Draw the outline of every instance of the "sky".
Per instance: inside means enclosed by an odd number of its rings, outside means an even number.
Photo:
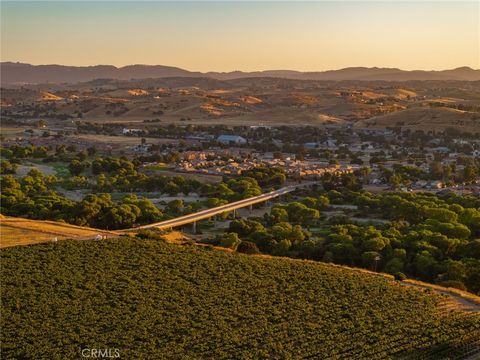
[[[465,66],[480,69],[480,0],[466,1],[303,1],[214,1],[139,2],[117,1],[87,2],[5,1],[1,0],[1,60],[37,64],[89,65],[106,64],[121,66],[132,64],[157,64],[175,66],[194,71],[245,71],[283,69],[306,71],[318,71],[357,66],[393,67],[408,70],[441,70]]]

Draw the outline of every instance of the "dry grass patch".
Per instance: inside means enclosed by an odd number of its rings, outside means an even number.
[[[363,91],[362,94],[363,97],[368,99],[372,99],[373,100],[386,97],[387,95],[382,93],[378,93],[371,91]]]
[[[129,89],[128,92],[129,95],[136,96],[144,96],[149,95],[149,92],[145,90],[141,89]]]
[[[424,130],[428,131],[432,129],[442,130],[451,127],[456,128],[460,128],[464,131],[471,132],[477,132],[479,128],[480,118],[478,114],[454,109],[439,107],[440,108],[416,107],[400,111],[396,111],[388,114],[374,117],[366,120],[362,120],[355,123],[355,127],[384,128],[388,126],[399,126],[413,130]]]
[[[56,101],[63,100],[63,98],[54,94],[44,91],[43,90],[40,94],[40,99],[43,101]]]
[[[259,104],[263,102],[262,100],[256,97],[252,96],[244,96],[240,98],[242,101],[248,104],[253,105]]]
[[[57,240],[70,239],[90,239],[99,234],[103,236],[119,236],[114,232],[78,226],[57,222],[49,221],[33,220],[11,217],[0,217],[0,248],[10,247],[14,246],[34,244],[53,240],[55,237]]]
[[[222,110],[216,107],[211,103],[206,103],[208,104],[201,105],[201,107],[200,108],[206,112],[211,115],[219,116],[223,114]]]
[[[162,238],[166,241],[170,243],[177,244],[183,244],[185,241],[192,240],[183,233],[179,231],[172,231],[164,235],[162,235]]]

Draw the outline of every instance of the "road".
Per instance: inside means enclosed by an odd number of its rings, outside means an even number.
[[[423,289],[427,289],[437,293],[437,294],[449,296],[453,301],[457,303],[458,308],[464,311],[467,311],[479,313],[480,311],[480,302],[473,298],[468,298],[461,295],[453,292],[447,288],[443,288],[439,286],[433,286],[427,283],[414,283],[407,280],[399,283],[404,286],[408,286]]]
[[[150,228],[167,229],[172,228],[191,223],[196,223],[197,221],[209,218],[219,214],[232,211],[259,203],[267,201],[291,192],[299,188],[315,184],[315,182],[309,182],[289,186],[263,194],[224,205],[204,210],[194,213],[172,219],[150,224],[145,225],[130,229],[120,230],[121,231],[131,231]]]

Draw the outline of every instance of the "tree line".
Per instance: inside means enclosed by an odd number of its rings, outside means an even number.
[[[461,197],[453,195],[443,198],[430,194],[393,193],[376,195],[366,192],[357,192],[346,190],[342,192],[332,190],[285,204],[275,204],[264,217],[232,220],[226,234],[205,240],[210,243],[235,249],[243,242],[249,242],[249,253],[260,252],[275,255],[316,260],[366,268],[370,270],[390,273],[400,279],[410,277],[480,293],[480,198],[467,196]],[[332,210],[331,205],[354,205],[351,216],[325,216]],[[388,220],[381,223],[357,223],[351,220],[352,216],[366,216]]]

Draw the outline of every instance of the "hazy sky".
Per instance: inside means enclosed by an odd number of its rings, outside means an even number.
[[[404,69],[444,69],[465,66],[480,68],[480,1],[324,1],[308,2],[292,1],[274,2],[228,1],[206,2],[75,2],[71,1],[63,2],[1,2],[1,60],[26,62],[36,64],[55,64],[78,65],[111,64],[119,66],[130,64],[159,64],[177,66],[190,70],[209,71],[288,69],[308,71],[334,69],[352,66],[398,67]]]

